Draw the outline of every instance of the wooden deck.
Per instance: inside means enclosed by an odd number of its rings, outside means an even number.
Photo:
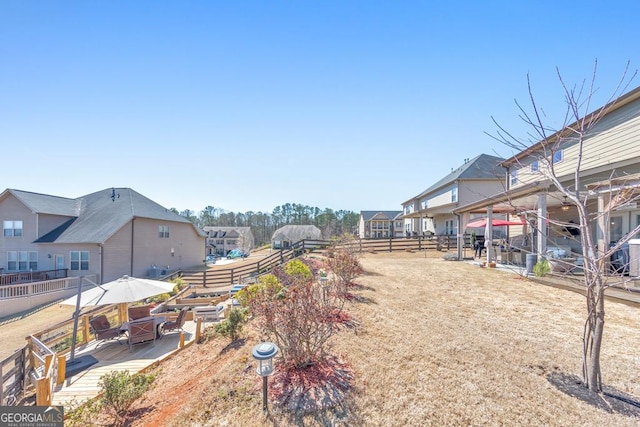
[[[120,338],[121,344],[114,340],[99,343],[92,341],[85,345],[77,348],[75,358],[89,354],[99,361],[87,369],[66,379],[63,384],[54,387],[52,405],[65,405],[73,401],[80,402],[97,396],[100,391],[99,383],[101,376],[115,370],[127,370],[131,373],[139,372],[169,357],[179,351],[180,333],[177,331],[168,333],[154,343],[146,343],[134,345],[131,352],[125,337]],[[193,343],[195,339],[197,323],[191,320],[187,320],[184,325],[185,337],[185,347]]]

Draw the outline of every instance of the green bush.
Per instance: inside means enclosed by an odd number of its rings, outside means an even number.
[[[543,258],[534,265],[533,270],[535,276],[538,277],[543,277],[547,275],[547,274],[551,272],[551,269],[547,260]]]
[[[230,310],[228,318],[216,325],[215,328],[216,333],[224,337],[229,338],[234,341],[238,338],[247,319],[247,308],[235,308]]]
[[[155,378],[155,374],[149,374],[139,373],[130,375],[128,371],[113,371],[102,376],[99,383],[102,393],[101,406],[115,418],[117,424],[121,424],[127,417],[129,409],[133,403],[145,393],[150,387]]]

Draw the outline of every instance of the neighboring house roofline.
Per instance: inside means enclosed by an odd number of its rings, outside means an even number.
[[[35,214],[43,214],[67,216],[71,219],[35,241],[39,243],[82,244],[90,243],[103,244],[129,222],[137,218],[144,218],[170,222],[189,223],[198,235],[203,237],[207,235],[190,221],[129,188],[109,188],[74,199],[63,198],[59,197],[10,189],[0,194],[0,200],[10,193]],[[111,195],[117,195],[114,199]]]
[[[0,195],[0,199],[4,199],[10,194],[18,200],[34,214],[46,214],[76,217],[80,214],[81,208],[81,204],[79,200],[56,196],[14,189],[7,189]]]
[[[404,205],[419,199],[427,195],[435,192],[457,181],[471,181],[475,180],[479,181],[503,179],[504,175],[501,164],[503,158],[486,154],[480,154],[462,165],[416,196],[409,199],[402,203]]]
[[[398,216],[402,214],[402,210],[385,211],[381,211],[370,210],[366,211],[361,211],[360,214],[361,214],[364,221],[368,221],[375,217],[376,215],[381,214],[388,218],[389,220],[393,220],[397,218]]]

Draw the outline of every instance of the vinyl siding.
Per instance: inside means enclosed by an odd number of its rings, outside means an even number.
[[[8,220],[19,220],[23,221],[23,232],[22,236],[12,237],[4,237],[4,232],[0,232],[0,266],[7,270],[8,266],[8,257],[7,252],[12,251],[38,251],[38,269],[42,265],[46,265],[46,253],[43,253],[37,245],[32,243],[37,237],[37,216],[34,214],[12,195],[8,195],[4,200],[0,202],[0,212],[2,212],[2,218],[0,218],[0,225],[3,225],[3,221]]]
[[[640,163],[640,102],[636,102],[610,114],[601,121],[594,130],[594,135],[584,141],[582,160],[580,168],[584,177],[588,176],[590,171],[600,170],[601,168],[618,164]],[[560,177],[569,177],[573,175],[577,167],[578,155],[578,144],[574,144],[563,148],[563,160],[555,165],[556,175]],[[523,161],[521,166],[516,168],[518,172],[518,183],[510,187],[514,189],[525,184],[541,179],[543,174],[531,172],[530,164],[535,158],[530,158]],[[539,167],[543,167],[542,162]]]
[[[104,274],[103,281],[107,282],[118,279],[124,275],[131,275],[134,277],[144,277],[138,276],[131,270],[131,244],[132,236],[131,232],[132,226],[132,222],[130,221],[121,228],[103,244],[102,251],[103,273]],[[137,219],[134,224],[137,226]]]
[[[440,206],[452,203],[452,192],[455,186],[449,186],[427,197],[427,201],[428,205],[428,209],[436,208]]]
[[[461,181],[459,185],[458,195],[459,205],[463,205],[481,200],[502,192],[504,192],[505,188],[503,181],[483,181],[475,180],[473,181]]]

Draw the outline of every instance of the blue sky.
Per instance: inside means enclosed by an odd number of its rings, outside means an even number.
[[[402,202],[418,194],[468,159],[484,153],[507,157],[514,153],[485,134],[497,131],[491,117],[513,133],[524,138],[528,129],[519,118],[514,100],[527,105],[527,72],[538,103],[546,110],[551,125],[562,123],[564,103],[555,67],[572,85],[590,77],[598,60],[596,101],[604,101],[614,89],[628,61],[634,71],[638,66],[638,2],[486,1],[433,2],[429,1],[60,1],[0,1],[0,141],[4,158],[0,171],[3,187],[73,197],[112,187],[129,187],[166,207],[198,212],[208,205],[231,211],[272,211],[273,207],[289,202],[339,210],[400,210]],[[640,85],[636,77],[630,88]]]

